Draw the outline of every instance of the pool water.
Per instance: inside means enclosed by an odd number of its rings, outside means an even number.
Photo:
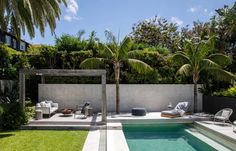
[[[146,124],[148,125],[143,124],[139,125],[133,124],[123,124],[123,129],[130,151],[218,151],[201,140],[187,132],[186,129],[188,129],[192,128],[190,124],[176,124],[170,123],[172,124]]]

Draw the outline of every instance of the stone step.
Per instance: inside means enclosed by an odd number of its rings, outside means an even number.
[[[96,126],[86,125],[41,125],[37,124],[39,125],[25,125],[21,126],[21,129],[24,130],[85,130],[96,129]]]
[[[30,124],[28,125],[94,125],[94,123],[89,121],[83,121],[85,122],[77,121],[32,121],[28,123]]]

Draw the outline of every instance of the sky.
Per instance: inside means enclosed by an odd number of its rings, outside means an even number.
[[[87,38],[92,31],[96,31],[96,36],[105,42],[104,30],[109,30],[113,32],[118,37],[123,38],[127,35],[132,31],[132,26],[140,21],[147,19],[153,18],[155,16],[161,17],[167,19],[168,21],[176,23],[179,27],[183,27],[187,25],[192,26],[193,21],[200,21],[204,22],[208,21],[215,13],[215,9],[221,8],[225,5],[232,6],[236,0],[67,0],[67,7],[61,5],[61,15],[60,20],[57,21],[57,25],[54,36],[52,35],[50,29],[46,27],[45,35],[43,38],[38,30],[36,30],[35,38],[31,39],[27,34],[23,36],[23,39],[33,44],[42,44],[55,45],[55,36],[59,37],[63,34],[67,34],[76,35],[79,30],[85,30],[84,38]]]

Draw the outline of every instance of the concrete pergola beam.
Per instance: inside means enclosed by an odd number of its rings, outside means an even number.
[[[44,83],[45,83],[45,77],[48,76],[90,76],[101,77],[102,91],[102,109],[101,107],[102,115],[102,122],[106,122],[107,105],[106,88],[106,70],[78,70],[60,69],[20,69],[19,74],[19,99],[21,103],[23,108],[24,108],[25,104],[25,76],[28,75],[36,75],[41,76],[41,82]]]

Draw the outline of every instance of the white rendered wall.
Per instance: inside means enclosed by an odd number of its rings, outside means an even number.
[[[193,108],[193,85],[189,84],[120,84],[120,111],[129,111],[134,107],[145,107],[149,112],[154,111],[161,111],[167,108],[168,103],[172,103],[174,107],[178,102],[183,101],[187,101],[191,102]],[[76,105],[80,105],[85,101],[90,101],[96,112],[101,110],[101,96],[102,92],[101,85],[97,84],[39,84],[39,101],[48,100],[52,100],[59,103],[59,108],[75,108]],[[111,84],[106,84],[107,92],[107,99],[108,111],[115,111],[115,85]],[[203,109],[202,108],[202,94],[198,93],[199,110]]]

